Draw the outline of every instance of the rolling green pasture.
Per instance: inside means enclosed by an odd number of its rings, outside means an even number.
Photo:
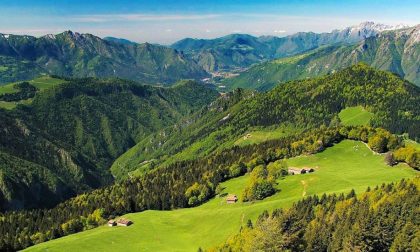
[[[65,80],[55,78],[45,75],[44,75],[29,81],[28,82],[39,89],[39,91],[43,91],[44,90],[52,87],[59,84],[66,82]],[[0,108],[11,109],[15,108],[18,104],[30,104],[32,101],[32,99],[26,99],[28,100],[23,100],[16,102],[12,102],[0,101]],[[4,85],[0,86],[0,94],[13,93],[18,92],[18,90],[14,88],[14,85],[20,82],[13,82],[15,83],[11,83]]]
[[[417,172],[404,164],[391,167],[386,166],[381,155],[373,153],[364,143],[346,140],[320,153],[309,156],[298,157],[287,160],[289,166],[300,167],[312,167],[316,169],[314,173],[299,175],[288,176],[278,181],[278,192],[274,195],[261,201],[249,203],[238,203],[231,205],[225,204],[225,199],[217,196],[199,207],[169,211],[149,211],[124,215],[135,223],[129,227],[109,227],[105,226],[36,245],[24,251],[196,251],[199,247],[208,248],[219,244],[239,231],[241,225],[245,225],[248,219],[255,220],[262,211],[289,206],[294,202],[308,195],[328,193],[346,193],[353,189],[357,192],[363,192],[369,186],[374,186],[416,176]],[[227,181],[221,184],[225,193],[233,193],[241,197],[241,193],[248,179],[247,175]]]
[[[344,109],[339,113],[339,117],[342,123],[347,126],[368,125],[370,121],[374,114],[370,112],[361,106],[357,106],[355,107],[349,107]]]

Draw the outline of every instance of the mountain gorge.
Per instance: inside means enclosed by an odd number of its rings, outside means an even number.
[[[162,88],[146,86],[132,82],[115,79],[107,80],[90,79],[73,79],[66,83],[37,94],[30,105],[20,105],[15,109],[10,111],[0,109],[0,155],[0,189],[1,209],[14,209],[51,206],[77,193],[111,183],[113,179],[109,170],[112,161],[133,145],[158,129],[172,125],[185,116],[192,113],[219,96],[217,92],[205,86],[192,81],[186,81],[179,83],[172,88]]]
[[[385,31],[375,36],[366,39],[354,45],[331,45],[310,51],[303,54],[291,57],[279,59],[256,65],[235,78],[227,79],[224,83],[227,87],[231,89],[239,87],[263,90],[269,90],[278,83],[296,79],[302,79],[327,74],[360,62],[364,62],[378,69],[385,70],[393,72],[417,85],[420,85],[420,72],[419,68],[420,60],[420,26],[391,31]]]
[[[48,35],[38,38],[30,36],[24,36],[0,34],[0,83],[4,83],[30,79],[42,73],[57,75],[67,77],[118,77],[138,81],[149,84],[159,84],[166,85],[171,84],[181,79],[200,79],[206,77],[207,73],[193,61],[188,59],[175,50],[162,46],[147,44],[123,43],[115,41],[105,40],[90,34],[80,34],[76,32],[67,31],[56,35]]]

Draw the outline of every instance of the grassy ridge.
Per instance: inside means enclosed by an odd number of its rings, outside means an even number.
[[[347,126],[370,125],[368,124],[373,116],[373,113],[370,112],[361,106],[357,106],[355,107],[349,107],[342,110],[338,115],[342,123]]]
[[[291,126],[280,126],[282,127],[274,128],[275,129],[268,128],[251,130],[246,133],[246,134],[235,141],[234,145],[241,146],[243,146],[251,144],[256,144],[275,139],[281,138],[294,133],[298,133],[300,130],[295,127]]]
[[[295,201],[312,194],[349,192],[353,187],[358,192],[362,192],[369,186],[373,186],[415,176],[417,172],[402,164],[392,168],[385,165],[382,155],[375,154],[362,143],[346,140],[320,153],[310,156],[302,156],[288,160],[289,166],[305,166],[316,167],[316,171],[311,174],[288,176],[282,180],[278,181],[278,193],[261,201],[250,203],[239,203],[232,205],[226,205],[224,198],[217,197],[198,207],[171,211],[147,211],[140,213],[129,214],[124,216],[134,221],[134,225],[127,228],[110,228],[105,226],[37,245],[29,248],[24,251],[74,251],[78,250],[109,251],[196,251],[198,247],[207,248],[218,244],[230,236],[237,233],[241,225],[245,225],[248,218],[253,220],[264,210],[270,210],[281,207],[288,207]],[[223,192],[236,194],[240,197],[242,190],[248,179],[247,174],[245,176],[230,180],[222,184]]]
[[[39,91],[42,91],[53,87],[60,84],[68,82],[64,80],[52,77],[47,75],[44,75],[39,77],[32,80],[28,81],[31,85],[35,86]],[[24,104],[26,105],[31,103],[33,99],[26,99],[28,100],[23,100],[15,102],[0,101],[0,108],[11,109],[15,108],[18,104]],[[18,92],[18,90],[14,88],[14,85],[18,83],[17,82],[8,84],[1,86],[0,84],[0,95],[2,94],[13,93]]]

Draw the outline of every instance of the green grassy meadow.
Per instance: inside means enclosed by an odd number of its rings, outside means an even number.
[[[317,169],[314,173],[309,174],[288,176],[278,182],[277,188],[279,191],[274,195],[261,201],[246,203],[241,202],[231,205],[225,204],[225,199],[217,196],[201,206],[193,208],[168,211],[155,211],[151,210],[139,213],[128,214],[123,216],[132,220],[134,224],[128,227],[112,227],[104,226],[37,245],[29,248],[24,251],[196,251],[199,247],[208,248],[219,244],[238,232],[241,225],[245,225],[248,219],[255,220],[262,211],[289,206],[294,202],[308,195],[328,193],[346,193],[353,189],[357,192],[363,192],[369,186],[374,186],[416,176],[417,172],[403,163],[390,168],[383,162],[383,156],[372,152],[364,143],[346,140],[320,153],[309,156],[298,157],[287,160],[289,166],[301,167],[308,166]],[[222,183],[223,192],[235,194],[240,198],[242,190],[248,179],[248,174]]]
[[[290,135],[294,133],[298,133],[300,131],[293,126],[281,126],[281,127],[273,129],[265,128],[267,129],[256,130],[252,130],[248,132],[235,141],[234,145],[241,146],[242,146],[261,143],[270,140],[277,139]]]
[[[370,112],[361,106],[357,106],[355,107],[349,107],[344,109],[339,113],[339,117],[342,123],[347,126],[349,126],[368,125],[370,121],[374,114]]]
[[[43,91],[44,90],[66,82],[65,80],[54,78],[47,75],[44,75],[29,81],[28,82],[32,85],[39,89],[39,91]],[[15,102],[12,102],[0,101],[0,108],[11,109],[15,108],[18,104],[30,104],[32,101],[32,99],[26,99],[28,100],[23,100]],[[11,83],[4,85],[0,86],[0,96],[1,94],[12,93],[19,91],[13,87],[16,84],[20,82],[13,82],[15,83]]]

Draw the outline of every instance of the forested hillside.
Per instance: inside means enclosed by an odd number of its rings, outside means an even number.
[[[378,69],[390,71],[419,86],[420,82],[419,66],[420,62],[420,43],[419,39],[420,29],[420,25],[416,27],[393,31],[382,32],[376,36],[370,37],[354,45],[330,45],[299,55],[288,58],[280,59],[256,65],[237,77],[225,80],[224,84],[230,89],[239,88],[237,87],[261,90],[269,90],[274,87],[279,83],[297,79],[303,79],[320,75],[334,72],[362,61],[363,62]]]
[[[418,177],[411,180],[403,180],[399,183],[380,186],[373,189],[369,188],[366,192],[360,195],[355,195],[354,191],[347,194],[314,196],[308,197],[296,203],[289,209],[278,209],[271,213],[265,212],[261,214],[256,223],[248,222],[248,225],[243,227],[238,235],[230,239],[223,245],[208,251],[358,251],[419,251],[419,232],[418,228],[420,223],[418,212],[420,205],[420,181]]]
[[[110,183],[113,179],[109,171],[112,161],[128,149],[151,133],[175,123],[183,117],[192,113],[213,100],[218,96],[217,92],[201,84],[191,81],[183,81],[171,88],[161,88],[141,85],[136,83],[117,79],[103,80],[90,78],[86,79],[73,79],[37,94],[29,106],[19,105],[16,109],[8,111],[0,109],[0,183],[0,210],[52,206],[62,200],[91,188],[96,188]]]
[[[376,70],[364,64],[358,64],[333,74],[306,80],[293,81],[280,85],[268,93],[255,93],[238,90],[219,99],[221,104],[215,103],[204,111],[187,126],[175,126],[163,129],[158,133],[144,141],[137,144],[133,149],[126,153],[115,162],[112,168],[123,167],[124,171],[131,171],[140,167],[142,162],[153,159],[156,163],[159,158],[167,163],[177,160],[190,159],[197,156],[202,156],[221,149],[231,147],[239,138],[246,137],[247,132],[257,129],[271,127],[286,127],[284,135],[297,133],[324,125],[340,125],[339,112],[348,107],[361,106],[373,114],[369,124],[376,127],[383,127],[395,133],[408,133],[411,138],[418,139],[420,135],[418,124],[420,117],[418,107],[420,107],[420,88],[413,85],[390,73]],[[230,105],[225,105],[225,101],[232,101]],[[294,128],[291,132],[286,128]]]
[[[149,44],[123,43],[116,41],[105,40],[90,34],[80,34],[76,32],[67,31],[56,35],[48,35],[38,38],[30,36],[6,35],[0,33],[0,84],[9,82],[32,79],[42,73],[58,75],[68,77],[116,77],[140,81],[147,84],[171,84],[181,79],[200,79],[206,77],[207,73],[193,61],[188,59],[175,50],[162,46]]]

